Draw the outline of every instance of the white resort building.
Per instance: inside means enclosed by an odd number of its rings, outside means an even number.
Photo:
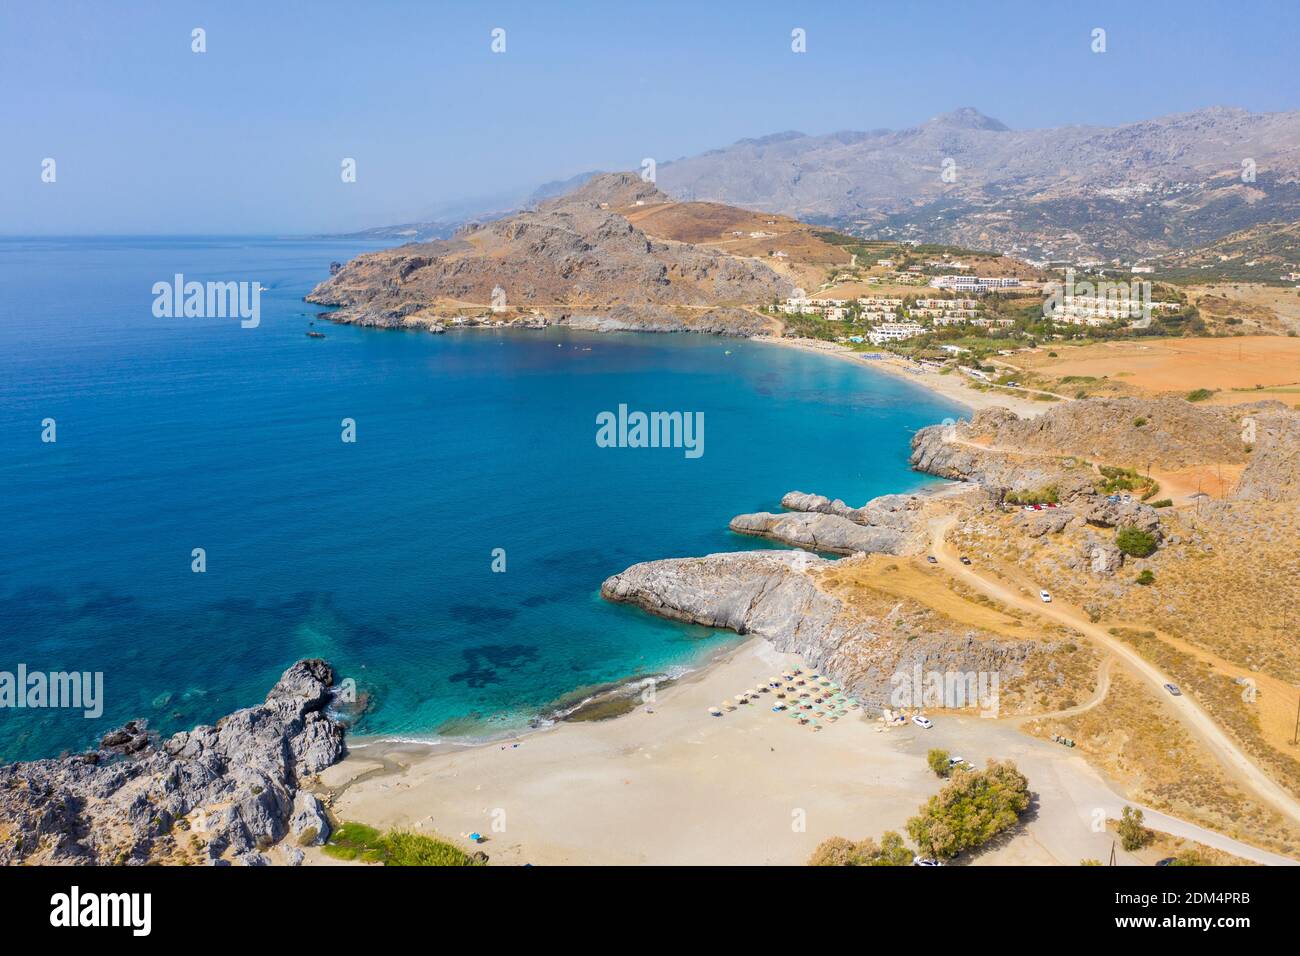
[[[950,289],[960,292],[971,292],[980,294],[999,289],[1020,287],[1021,282],[1019,278],[1011,277],[992,277],[950,274],[933,277],[929,283],[933,288]]]
[[[874,327],[868,333],[868,337],[872,344],[881,344],[891,341],[906,340],[924,333],[924,328],[916,323],[906,322],[908,323],[884,323]]]

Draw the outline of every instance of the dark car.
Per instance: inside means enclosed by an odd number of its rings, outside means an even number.
[[[926,557],[929,564],[937,564],[937,558],[932,555]]]
[[[972,564],[971,560],[967,556],[962,556],[960,559],[961,563],[968,566]]]

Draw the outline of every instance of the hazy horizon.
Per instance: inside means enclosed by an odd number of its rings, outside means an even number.
[[[430,217],[447,204],[506,197],[592,169],[635,169],[647,155],[664,162],[789,129],[811,134],[912,126],[968,105],[1015,128],[1119,124],[1218,105],[1271,113],[1297,109],[1291,44],[1300,10],[1280,3],[1259,5],[1248,21],[1226,4],[1153,4],[1141,11],[1103,2],[1080,12],[1007,2],[977,10],[949,4],[870,10],[836,2],[811,11],[785,4],[750,4],[744,14],[677,3],[614,10],[584,1],[554,11],[512,2],[467,9],[440,4],[395,3],[365,10],[335,2],[318,3],[308,21],[295,12],[241,2],[214,9],[196,3],[144,4],[123,10],[77,1],[0,10],[0,76],[10,148],[0,155],[4,235],[303,235],[344,232]],[[1107,30],[1107,52],[1096,56],[1088,46],[1094,27]],[[790,31],[807,31],[807,53],[791,53]],[[206,53],[191,51],[195,27],[205,29]],[[342,182],[341,163],[356,161],[356,182]],[[42,163],[55,159],[56,182],[42,182]],[[505,29],[505,52],[490,49],[495,28]]]

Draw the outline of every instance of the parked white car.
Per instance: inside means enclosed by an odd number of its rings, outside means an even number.
[[[933,722],[929,719],[920,715],[916,715],[912,717],[912,722],[923,729],[929,729],[933,727]]]
[[[1045,589],[1041,589],[1039,593],[1040,598],[1043,603],[1052,603],[1052,597],[1049,591]]]

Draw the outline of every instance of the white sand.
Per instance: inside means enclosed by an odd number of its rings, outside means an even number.
[[[433,753],[373,746],[359,748],[333,774],[335,781],[347,781],[353,764],[371,774],[338,790],[332,811],[338,819],[441,835],[470,850],[464,835],[475,830],[489,838],[481,847],[495,864],[803,864],[819,842],[832,835],[877,837],[886,829],[904,830],[905,822],[940,785],[924,761],[928,747],[944,747],[982,766],[988,758],[1012,757],[1041,797],[1034,817],[1014,836],[977,860],[982,863],[1076,864],[1081,857],[1108,858],[1112,838],[1091,828],[1097,807],[1116,817],[1124,801],[1075,753],[1024,735],[1006,722],[942,715],[930,732],[908,725],[885,730],[877,721],[854,715],[816,732],[770,710],[772,695],[715,719],[707,709],[765,680],[792,659],[777,654],[765,640],[751,640],[711,666],[662,691],[652,705],[604,722],[565,724],[509,741]],[[403,767],[375,775],[376,757]],[[327,862],[314,850],[309,863]]]

